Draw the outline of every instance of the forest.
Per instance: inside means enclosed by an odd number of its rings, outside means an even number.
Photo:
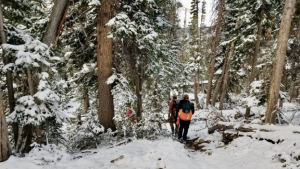
[[[300,167],[300,56],[300,0],[192,0],[187,8],[182,0],[0,0],[0,34],[1,38],[0,61],[0,168],[110,168],[212,168],[248,169],[283,168],[296,169]],[[169,106],[175,96],[181,101],[187,96],[195,108],[188,131],[189,139],[182,142],[172,135],[174,131]],[[209,25],[203,21],[211,17]],[[207,9],[207,3],[212,4],[212,9]],[[180,21],[180,14],[185,19]]]

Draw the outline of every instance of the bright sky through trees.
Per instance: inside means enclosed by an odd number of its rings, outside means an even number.
[[[191,0],[179,0],[183,5],[183,7],[179,9],[179,12],[180,26],[182,26],[183,28],[184,22],[185,8],[187,8],[187,24],[189,23],[191,15],[190,17],[190,10],[189,12],[191,5]],[[204,23],[209,26],[211,25],[212,13],[213,1],[215,0],[206,0],[206,12],[207,14],[206,19]],[[201,4],[200,2],[199,7],[201,10],[202,3]]]

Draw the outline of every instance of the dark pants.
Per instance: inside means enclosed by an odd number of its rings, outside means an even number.
[[[182,136],[184,141],[185,140],[187,139],[187,135],[190,123],[190,121],[185,121],[180,119],[180,125],[178,137],[180,139]],[[183,131],[183,136],[182,134]]]
[[[179,125],[176,125],[177,117],[178,116],[176,116],[173,114],[172,114],[169,120],[169,121],[171,128],[172,133],[178,133],[178,131]],[[174,129],[174,124],[175,126],[175,132]]]

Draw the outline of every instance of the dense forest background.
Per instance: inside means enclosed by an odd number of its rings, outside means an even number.
[[[262,124],[289,124],[283,117],[282,105],[286,102],[294,102],[296,107],[299,101],[300,41],[300,2],[295,0],[215,0],[213,11],[215,17],[211,25],[204,25],[206,10],[206,0],[192,0],[190,12],[192,17],[189,23],[185,17],[184,26],[179,26],[178,11],[183,5],[175,0],[0,0],[0,20],[1,44],[0,71],[0,141],[1,145],[0,161],[5,161],[11,153],[18,154],[28,153],[33,147],[42,144],[51,144],[65,147],[68,152],[75,152],[96,147],[101,144],[126,137],[145,138],[155,138],[162,133],[168,111],[168,104],[174,92],[180,97],[185,93],[193,93],[197,110],[206,109],[210,111],[227,110],[240,106],[245,108],[245,112],[239,112],[245,124],[255,120],[251,107],[263,105],[266,109],[260,119]],[[131,107],[135,112],[134,121],[126,116],[127,107]],[[207,120],[221,120],[216,115]]]

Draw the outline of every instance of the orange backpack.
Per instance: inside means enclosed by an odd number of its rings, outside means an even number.
[[[178,117],[182,120],[186,121],[190,121],[193,115],[192,112],[192,111],[191,109],[189,113],[184,113],[181,108],[178,113]]]
[[[190,121],[193,115],[192,112],[192,111],[191,109],[189,113],[184,113],[181,108],[178,113],[177,122],[176,120],[176,125],[179,125],[180,124],[180,120],[179,119],[186,121]]]

